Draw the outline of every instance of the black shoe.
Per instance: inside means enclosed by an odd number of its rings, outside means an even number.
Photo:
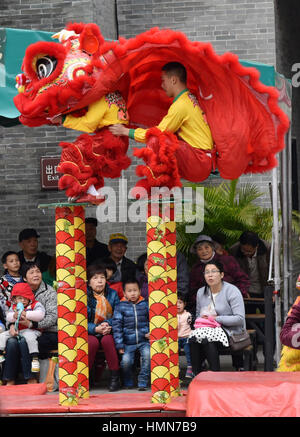
[[[145,387],[138,387],[138,391],[145,391],[148,389]]]
[[[109,389],[110,392],[117,391],[120,389],[120,382],[119,371],[111,371],[111,378],[110,382]]]

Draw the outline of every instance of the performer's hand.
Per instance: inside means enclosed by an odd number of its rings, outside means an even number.
[[[119,354],[124,354],[125,350],[124,349],[120,349],[118,350]]]
[[[124,126],[125,125],[120,124],[117,124],[109,126],[109,129],[112,134],[118,136],[128,136],[129,132],[129,129]]]
[[[62,116],[60,115],[58,116],[56,116],[52,118],[48,118],[51,123],[57,125],[61,125],[62,123]]]

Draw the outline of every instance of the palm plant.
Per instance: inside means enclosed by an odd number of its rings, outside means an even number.
[[[264,208],[255,203],[262,195],[262,194],[254,184],[248,183],[238,188],[238,179],[228,182],[224,182],[217,186],[212,186],[204,187],[204,227],[201,233],[212,236],[216,236],[224,242],[225,247],[229,247],[236,242],[237,242],[242,232],[249,230],[257,233],[262,239],[271,240],[273,219],[272,209],[268,208]],[[198,235],[191,233],[186,233],[186,222],[177,223],[177,248],[185,254],[190,259],[189,249]],[[187,184],[194,189],[200,186],[197,184]]]

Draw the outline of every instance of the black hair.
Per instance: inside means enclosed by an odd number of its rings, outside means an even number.
[[[242,233],[239,239],[240,244],[245,245],[250,245],[253,247],[257,247],[260,241],[260,239],[258,235],[254,232],[250,231],[246,231]]]
[[[184,84],[186,84],[187,80],[187,73],[185,68],[181,63],[177,62],[169,62],[162,67],[162,71],[168,74],[169,75],[174,75],[178,77],[180,81]]]
[[[136,263],[137,265],[138,270],[142,272],[144,272],[144,265],[147,259],[147,253],[142,253],[144,254],[141,254],[138,258]]]
[[[223,235],[218,233],[217,234],[211,235],[211,237],[213,241],[214,242],[218,243],[222,245],[225,245],[226,241]]]
[[[4,313],[4,311],[0,306],[0,323],[1,321],[4,326],[6,325],[6,317]]]
[[[223,273],[224,273],[224,268],[223,264],[220,261],[216,260],[212,260],[207,262],[205,268],[208,265],[215,265],[220,272]]]
[[[1,260],[3,264],[5,264],[7,260],[7,257],[11,255],[17,255],[19,257],[17,252],[13,251],[8,251],[6,252],[2,255],[2,256]]]
[[[93,224],[96,228],[98,224],[98,222],[96,218],[95,218],[89,217],[85,219],[85,223],[88,224]]]
[[[219,273],[224,273],[224,269],[223,265],[220,261],[216,260],[212,260],[212,261],[207,262],[205,268],[208,265],[213,265],[221,272]],[[208,292],[208,287],[206,283],[205,287],[204,294],[207,294]]]
[[[179,293],[177,295],[177,299],[182,301],[186,304],[188,300],[187,296],[185,294]]]
[[[106,267],[104,264],[92,264],[87,267],[87,282],[89,283],[91,278],[95,275],[98,274],[103,274],[107,280],[107,276]]]
[[[105,266],[106,269],[111,270],[113,271],[113,275],[117,270],[117,266],[115,262],[112,258],[108,257],[107,258],[101,259],[101,265]]]
[[[140,290],[140,285],[138,280],[134,277],[130,278],[128,278],[124,281],[123,282],[123,289],[125,292],[125,286],[128,284],[137,284]]]
[[[31,269],[35,267],[36,267],[41,271],[40,263],[39,262],[31,261],[27,261],[29,262],[24,262],[21,266],[20,270],[20,274],[24,280],[25,279],[26,279],[27,272]]]

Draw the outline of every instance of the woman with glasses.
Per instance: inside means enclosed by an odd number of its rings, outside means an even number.
[[[244,301],[240,290],[235,286],[223,280],[224,276],[224,269],[222,264],[218,261],[209,261],[205,267],[204,273],[206,285],[198,290],[196,301],[196,321],[201,316],[201,320],[208,319],[207,327],[204,322],[201,327],[194,330],[189,339],[191,351],[192,364],[193,374],[195,375],[202,371],[204,361],[207,360],[209,366],[209,370],[216,371],[220,371],[220,362],[219,353],[221,348],[229,347],[229,335],[242,333],[246,329]],[[234,367],[238,370],[243,370],[243,357],[241,353],[232,357]]]
[[[197,291],[206,284],[204,273],[205,266],[211,261],[217,261],[222,263],[224,270],[224,281],[225,281],[234,285],[239,289],[243,297],[249,297],[248,292],[250,284],[248,276],[241,268],[236,259],[232,256],[217,253],[212,238],[206,235],[199,235],[196,239],[190,250],[190,252],[196,255],[199,260],[192,266],[190,274],[189,293],[189,300],[188,309],[193,315],[195,312]]]

